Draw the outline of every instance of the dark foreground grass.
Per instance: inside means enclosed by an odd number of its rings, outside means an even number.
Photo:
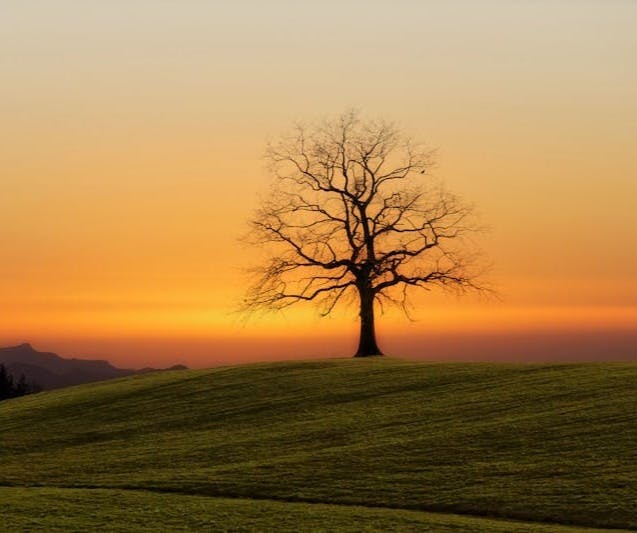
[[[0,403],[0,485],[150,489],[197,495],[388,507],[587,526],[637,528],[637,364],[607,364],[528,366],[477,364],[435,365],[384,359],[253,365],[212,370],[160,373],[60,390]]]
[[[99,489],[95,490],[35,488],[26,489],[2,488],[0,492],[0,531],[26,531],[36,529],[51,531],[79,532],[94,531],[181,531],[222,530],[295,531],[299,529],[317,531],[404,531],[534,533],[573,533],[583,531],[579,528],[413,511],[320,504],[286,503],[274,501],[220,498],[119,490]]]

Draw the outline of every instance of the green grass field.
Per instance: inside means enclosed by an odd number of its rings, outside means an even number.
[[[442,531],[561,531],[557,524],[594,528],[637,528],[637,364],[601,364],[525,366],[485,364],[427,364],[384,359],[248,365],[216,369],[157,373],[43,393],[0,403],[0,526],[12,531],[31,528],[72,530],[243,529],[404,529]]]

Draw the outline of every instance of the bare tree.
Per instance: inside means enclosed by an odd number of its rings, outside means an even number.
[[[360,316],[360,337],[356,357],[382,355],[375,337],[375,306],[394,303],[407,311],[409,289],[437,286],[454,290],[478,289],[474,257],[464,237],[475,230],[471,208],[446,191],[429,174],[433,153],[409,142],[391,123],[361,120],[357,113],[351,112],[317,127],[297,126],[293,134],[269,146],[267,154],[274,178],[273,189],[251,220],[251,240],[265,247],[270,257],[255,271],[257,279],[247,292],[244,302],[246,310],[280,310],[301,301],[314,301],[326,316],[338,303],[349,298],[357,302]]]

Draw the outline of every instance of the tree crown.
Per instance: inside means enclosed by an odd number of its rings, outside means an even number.
[[[472,208],[447,191],[429,174],[433,161],[433,152],[413,143],[389,122],[362,120],[357,113],[351,112],[314,127],[297,126],[293,134],[269,145],[267,155],[274,180],[272,190],[250,222],[252,242],[267,247],[269,257],[265,264],[255,269],[257,280],[248,291],[245,303],[246,309],[282,309],[300,301],[316,301],[327,315],[339,301],[351,294],[366,294],[376,301],[394,303],[406,310],[409,289],[436,286],[455,290],[478,289],[475,256],[464,238],[477,230]]]

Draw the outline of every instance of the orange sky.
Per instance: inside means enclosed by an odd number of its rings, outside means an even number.
[[[26,341],[71,355],[107,357],[123,366],[184,362],[196,366],[267,357],[349,355],[356,339],[355,310],[346,309],[323,321],[309,307],[243,325],[233,311],[245,285],[241,272],[255,256],[236,241],[268,181],[262,158],[266,141],[286,131],[294,119],[320,119],[356,106],[368,115],[395,120],[410,135],[440,149],[436,173],[454,191],[476,204],[490,232],[481,243],[494,265],[491,278],[500,290],[501,300],[486,302],[427,293],[416,301],[415,324],[392,312],[380,319],[379,336],[390,353],[437,358],[504,358],[508,348],[515,358],[541,359],[548,354],[614,359],[637,355],[637,208],[637,160],[633,155],[637,130],[637,31],[637,4],[631,1],[452,1],[234,2],[148,0],[100,2],[5,1],[0,17],[0,345]],[[578,332],[596,336],[599,352],[586,355]],[[528,351],[516,349],[527,338]]]

